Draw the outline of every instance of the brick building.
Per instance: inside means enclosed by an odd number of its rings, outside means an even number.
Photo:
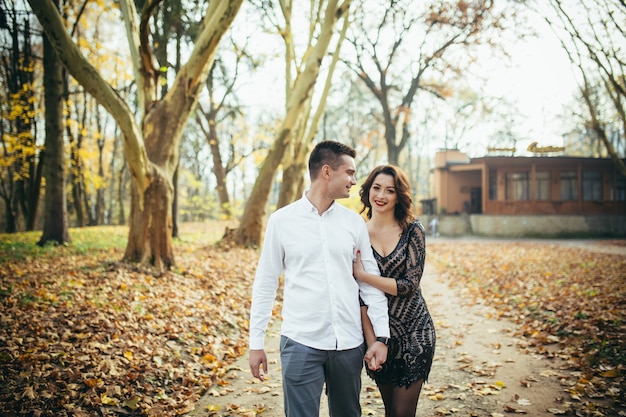
[[[508,228],[517,219],[520,223],[547,222],[562,225],[551,230],[551,235],[576,234],[585,230],[570,229],[570,223],[575,220],[593,223],[588,231],[594,234],[626,234],[626,178],[620,173],[612,160],[605,158],[587,158],[563,156],[533,156],[529,157],[495,156],[472,158],[457,150],[437,151],[433,172],[433,199],[422,201],[424,214],[440,215],[469,215],[472,229],[491,218],[491,232],[498,228],[497,223],[505,219]],[[541,234],[542,230],[526,230],[529,235]],[[522,230],[512,235],[526,234]]]

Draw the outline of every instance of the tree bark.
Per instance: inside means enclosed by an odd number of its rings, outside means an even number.
[[[129,180],[129,176],[127,168],[127,164],[124,164],[119,171],[119,175],[117,185],[117,192],[118,198],[117,200],[119,204],[118,219],[117,221],[119,225],[126,225],[126,217],[123,199],[123,196],[126,194],[125,191],[128,187]]]
[[[80,161],[79,153],[81,145],[81,136],[80,132],[75,138],[69,123],[66,124],[66,133],[69,143],[69,152],[70,164],[69,181],[71,190],[72,200],[71,207],[75,210],[76,224],[77,227],[84,227],[87,223],[85,210],[86,208],[83,204],[83,194],[84,190],[83,186],[83,177],[81,159]],[[69,113],[66,117],[67,122],[71,119]],[[68,108],[68,114],[70,111]]]
[[[210,146],[213,159],[213,171],[216,178],[218,196],[220,203],[220,209],[223,215],[227,219],[232,219],[232,210],[230,202],[230,199],[226,183],[226,171],[222,163],[221,154],[217,148],[217,144],[211,144]]]
[[[183,130],[191,113],[194,109],[211,67],[221,38],[228,29],[240,9],[243,0],[213,1],[209,3],[187,63],[178,72],[171,88],[162,99],[157,100],[155,88],[158,80],[149,78],[159,73],[154,67],[149,42],[150,14],[141,15],[142,25],[138,24],[134,2],[122,0],[120,4],[127,27],[127,36],[137,80],[141,123],[135,121],[136,113],[103,78],[84,56],[69,36],[57,11],[50,0],[28,0],[61,61],[78,82],[113,116],[122,132],[125,156],[133,181],[129,235],[124,261],[150,263],[160,270],[171,267],[174,263],[172,243],[172,177],[178,163],[179,145]]]
[[[179,169],[177,168],[174,173],[173,178],[172,184],[173,188],[172,205],[171,212],[172,210],[172,232],[171,234],[172,238],[176,238],[180,237],[179,232],[177,216],[178,216],[178,203],[179,199],[178,194],[178,183]]]
[[[40,247],[51,241],[61,245],[70,241],[67,217],[65,186],[63,131],[63,70],[57,59],[56,53],[44,34],[43,38],[44,64],[45,118],[45,163],[43,169],[46,182],[43,234],[37,243]]]
[[[303,176],[307,169],[306,161],[298,160],[290,164],[287,168],[283,170],[283,175],[281,187],[281,191],[279,195],[279,199],[277,204],[277,208],[283,207],[289,204],[299,198],[299,193],[302,188],[304,180]]]
[[[173,183],[169,180],[170,176],[158,171],[154,179],[143,195],[143,208],[138,205],[139,199],[137,187],[133,183],[132,190],[131,207],[129,221],[129,238],[125,253],[124,259],[144,264],[151,264],[159,271],[170,269],[175,264],[175,260],[172,245],[172,217]]]
[[[274,143],[262,165],[252,190],[240,221],[240,225],[235,232],[233,239],[237,244],[245,246],[260,246],[266,208],[276,170],[282,159],[285,150],[285,146],[282,139],[289,136],[290,131],[282,131],[282,135]]]
[[[287,102],[285,118],[268,155],[261,167],[256,181],[241,218],[239,226],[234,235],[235,243],[245,246],[260,246],[264,219],[273,180],[287,148],[292,140],[293,133],[316,83],[323,58],[327,52],[336,23],[341,17],[345,18],[350,4],[350,0],[345,1],[339,6],[337,0],[332,0],[327,3],[317,42],[305,54],[308,58],[305,63],[304,70],[297,75]]]
[[[39,154],[39,160],[36,155],[36,125],[33,127],[33,119],[29,116],[34,110],[34,106],[31,100],[34,98],[34,73],[25,69],[30,67],[34,57],[32,52],[30,34],[30,25],[27,19],[25,23],[23,49],[21,55],[16,56],[15,64],[20,69],[15,72],[16,78],[13,83],[13,94],[18,94],[24,117],[19,117],[16,121],[16,128],[18,140],[23,148],[30,151],[25,152],[21,151],[15,172],[19,174],[19,178],[16,182],[16,203],[23,213],[26,231],[34,231],[39,204],[43,164],[43,154]],[[15,47],[19,44],[16,31],[13,35]],[[13,49],[13,54],[20,49]],[[22,90],[27,87],[27,91]]]
[[[205,135],[211,152],[213,163],[213,171],[217,185],[216,187],[220,204],[220,209],[225,218],[232,219],[232,212],[229,195],[226,182],[227,172],[224,166],[219,144],[219,140],[216,127],[216,121],[217,111],[213,108],[207,112],[203,109],[199,108],[200,113],[202,113],[209,127],[208,132],[199,116],[197,119],[197,123]]]
[[[10,197],[3,196],[3,200],[5,205],[5,233],[17,233],[17,218],[12,206]]]
[[[311,145],[317,133],[321,121],[325,113],[327,100],[332,86],[332,81],[336,66],[340,59],[341,47],[345,39],[350,22],[346,12],[342,29],[336,42],[336,46],[333,53],[333,57],[327,72],[325,84],[313,115],[311,118],[309,115],[313,109],[310,100],[307,106],[306,117],[302,118],[301,127],[298,131],[299,136],[298,140],[294,142],[293,150],[293,154],[288,158],[284,158],[283,165],[283,180],[281,187],[277,208],[282,207],[296,200],[302,195],[304,188],[304,179],[307,169],[307,165],[306,158],[310,150]]]

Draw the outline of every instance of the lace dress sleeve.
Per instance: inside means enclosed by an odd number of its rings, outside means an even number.
[[[406,269],[404,274],[397,281],[398,297],[404,298],[413,296],[418,291],[423,273],[426,253],[425,246],[425,231],[420,222],[416,221],[409,225],[408,231],[405,263],[406,261]]]

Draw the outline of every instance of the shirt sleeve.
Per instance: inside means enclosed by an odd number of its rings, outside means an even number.
[[[403,276],[397,279],[398,297],[404,298],[411,297],[416,293],[419,288],[424,269],[426,252],[425,249],[425,231],[420,223],[416,222],[410,225],[407,245],[406,272]]]
[[[269,217],[265,233],[263,247],[256,270],[255,277],[252,289],[252,301],[250,311],[249,349],[253,350],[264,349],[264,343],[267,326],[270,320],[278,286],[278,280],[283,271],[283,258],[284,252],[280,244],[278,232],[274,215]]]
[[[386,296],[383,292],[368,284],[359,282],[360,297],[368,308],[368,316],[373,326],[374,332],[377,337],[390,337],[388,309]],[[358,245],[357,249],[360,250],[362,262],[365,270],[369,273],[380,275],[380,272],[372,250],[367,229],[363,221],[358,237]]]

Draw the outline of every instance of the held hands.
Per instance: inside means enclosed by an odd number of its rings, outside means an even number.
[[[267,359],[265,351],[261,349],[262,350],[249,350],[249,362],[250,368],[252,375],[262,381],[265,381],[265,376],[268,371],[268,366]]]
[[[384,343],[376,342],[369,346],[364,358],[364,360],[370,370],[377,371],[381,369],[387,358],[388,348]]]

